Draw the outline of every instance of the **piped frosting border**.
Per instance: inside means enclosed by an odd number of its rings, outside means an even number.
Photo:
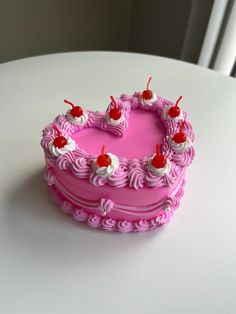
[[[173,185],[181,175],[186,167],[192,162],[195,152],[192,144],[194,140],[194,135],[192,127],[187,118],[187,114],[182,112],[185,123],[184,131],[188,139],[188,144],[185,150],[177,151],[171,143],[171,139],[178,130],[179,126],[179,120],[166,118],[166,111],[173,103],[163,98],[156,96],[152,105],[140,102],[139,92],[131,96],[123,94],[120,98],[116,99],[118,105],[122,112],[123,118],[118,125],[113,125],[107,121],[106,113],[86,111],[88,117],[86,121],[83,125],[77,125],[71,122],[67,114],[57,116],[54,122],[61,131],[64,136],[69,137],[84,128],[89,127],[98,128],[112,133],[116,136],[122,136],[128,128],[129,117],[131,110],[139,109],[156,112],[158,115],[165,129],[165,135],[163,139],[162,150],[163,155],[167,158],[170,165],[170,170],[165,175],[161,176],[156,175],[148,169],[148,163],[150,156],[141,159],[129,159],[117,156],[119,165],[112,175],[108,177],[102,177],[96,174],[92,166],[97,156],[89,154],[76,144],[74,150],[66,152],[58,156],[53,156],[51,152],[51,144],[56,135],[51,123],[44,129],[41,143],[47,159],[51,162],[55,163],[59,169],[70,171],[74,176],[79,178],[88,179],[92,185],[101,186],[107,184],[118,188],[127,186],[136,190],[146,186],[154,188],[159,188]]]

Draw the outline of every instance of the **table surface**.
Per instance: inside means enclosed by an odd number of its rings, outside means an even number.
[[[0,224],[0,312],[6,314],[20,314],[111,313],[118,314],[194,313],[236,314],[236,231],[235,174],[236,146],[235,142],[236,130],[236,80],[197,66],[165,58],[137,54],[102,52],[83,52],[51,55],[20,60],[0,65],[1,151]],[[61,212],[48,196],[42,176],[44,163],[42,150],[39,144],[42,128],[58,114],[65,112],[64,97],[92,109],[105,109],[108,103],[108,96],[142,90],[150,73],[153,77],[152,87],[160,95],[173,101],[183,94],[182,107],[186,110],[195,129],[196,139],[196,157],[188,172],[184,197],[170,224],[156,231],[137,234],[118,234],[94,230],[76,222]]]

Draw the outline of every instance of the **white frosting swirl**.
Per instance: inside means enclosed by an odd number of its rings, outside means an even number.
[[[73,140],[69,137],[67,137],[67,143],[64,147],[60,148],[56,147],[54,144],[54,140],[53,140],[49,143],[48,148],[50,152],[53,156],[58,157],[58,156],[74,150],[76,145],[74,140]]]
[[[116,120],[111,118],[108,111],[107,113],[106,113],[106,117],[107,123],[109,123],[111,125],[116,126],[120,124],[124,119],[124,115],[122,113],[120,118]]]
[[[88,118],[88,114],[86,110],[83,109],[83,115],[82,115],[79,117],[74,117],[70,114],[70,110],[68,110],[67,115],[68,120],[72,123],[76,124],[77,125],[83,125],[87,122]]]
[[[169,137],[169,142],[168,140],[170,147],[171,145],[172,149],[179,153],[182,153],[186,151],[191,145],[191,141],[189,137],[186,137],[186,141],[182,143],[175,143],[177,142],[173,141],[173,137]]]
[[[159,168],[157,168],[152,165],[152,161],[155,156],[154,154],[154,156],[148,159],[148,169],[154,174],[158,176],[163,176],[170,172],[171,166],[170,162],[167,158],[165,167]]]
[[[164,119],[167,120],[177,121],[184,120],[184,115],[182,110],[180,108],[180,114],[176,117],[173,118],[169,116],[168,111],[169,113],[169,109],[173,106],[167,106],[169,107],[165,107],[163,110],[163,114],[162,114]]]
[[[143,99],[142,94],[143,93],[140,93],[139,98],[140,102],[144,105],[148,105],[150,106],[157,100],[157,96],[156,94],[152,92],[152,98],[148,100]]]
[[[110,153],[107,153],[111,159],[111,164],[109,166],[105,167],[99,167],[97,164],[97,159],[94,160],[92,164],[93,169],[98,176],[103,178],[107,178],[111,176],[118,167],[119,166],[119,162],[118,157]]]

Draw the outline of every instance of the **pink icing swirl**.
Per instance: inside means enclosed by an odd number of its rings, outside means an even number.
[[[104,178],[99,176],[93,171],[91,171],[89,177],[89,179],[90,183],[96,186],[103,186],[105,183],[106,185],[107,179],[108,178]]]
[[[55,182],[55,178],[54,173],[52,169],[50,167],[46,166],[44,172],[44,178],[48,184],[50,186],[54,184]]]
[[[137,191],[139,188],[143,188],[144,184],[145,172],[142,168],[140,161],[138,159],[134,159],[129,161],[129,172],[128,174],[129,186],[135,188]]]
[[[85,222],[86,222],[89,216],[89,214],[85,211],[83,209],[79,209],[77,210],[73,213],[73,217],[76,221]]]
[[[133,223],[125,220],[121,221],[123,220],[119,221],[118,220],[117,227],[118,231],[125,233],[131,232],[133,229]]]
[[[154,187],[163,187],[165,184],[162,176],[157,176],[157,175],[152,173],[148,168],[147,170],[145,180],[145,181],[147,185],[147,186]]]
[[[71,163],[71,169],[75,176],[76,176],[80,178],[88,178],[90,170],[90,164],[89,164],[87,159],[82,157],[80,157],[76,159]]]
[[[71,152],[68,152],[62,155],[60,155],[57,159],[56,163],[59,168],[59,169],[64,170],[69,170],[71,167],[72,163],[74,163],[76,157],[74,153],[70,151]]]
[[[111,231],[115,230],[116,226],[116,220],[115,220],[111,218],[103,218],[101,222],[101,227],[107,231]]]
[[[103,198],[102,197],[98,205],[99,210],[102,216],[106,216],[113,208],[114,206],[114,202],[109,199]]]
[[[171,217],[172,213],[167,211],[162,210],[159,215],[156,219],[159,225],[165,224],[169,222]]]
[[[143,231],[141,232],[146,231],[150,228],[149,226],[149,222],[146,220],[138,220],[140,221],[136,221],[134,224],[134,227],[136,231]]]
[[[127,185],[128,181],[128,176],[127,159],[123,160],[125,159],[120,158],[119,161],[119,166],[115,171],[113,175],[109,178],[108,177],[108,181],[111,186],[118,187],[123,187]]]
[[[101,217],[98,216],[93,214],[90,214],[88,218],[88,221],[87,222],[89,226],[93,228],[97,228],[100,227]]]
[[[70,215],[73,211],[73,207],[74,208],[72,204],[68,201],[64,201],[61,205],[61,207],[63,211],[64,212],[69,214],[70,212]]]
[[[193,146],[190,146],[186,152],[180,153],[174,152],[172,156],[172,161],[179,165],[183,167],[190,165],[195,155],[195,152]]]

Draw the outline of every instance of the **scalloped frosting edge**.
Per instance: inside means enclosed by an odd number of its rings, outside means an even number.
[[[102,229],[106,231],[115,231],[123,233],[136,232],[142,232],[156,229],[168,223],[173,215],[175,210],[179,207],[180,200],[184,193],[185,178],[182,183],[177,192],[175,196],[175,200],[174,204],[165,205],[165,209],[162,209],[158,214],[158,215],[150,219],[142,219],[134,221],[124,220],[120,220],[109,217],[109,212],[114,204],[103,204],[108,201],[102,198],[96,212],[92,213],[87,211],[83,208],[79,208],[75,206],[64,196],[60,192],[53,183],[48,181],[48,189],[51,196],[54,201],[60,206],[62,211],[67,214],[71,215],[74,221],[86,223],[90,227],[97,229]],[[101,207],[108,208],[105,217],[101,212],[101,217],[97,212],[101,211]]]

